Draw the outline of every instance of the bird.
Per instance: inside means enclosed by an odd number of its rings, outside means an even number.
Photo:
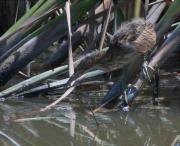
[[[121,25],[112,37],[110,41],[111,46],[114,46],[122,48],[126,48],[131,49],[138,53],[143,54],[144,54],[151,50],[156,43],[156,32],[155,32],[153,24],[149,23],[151,22],[147,22],[142,18],[135,18],[131,21],[122,23]]]
[[[110,66],[112,68],[113,65],[117,65],[123,69],[128,65],[136,63],[134,59],[137,57],[139,58],[140,62],[140,64],[137,63],[136,67],[140,70],[145,56],[152,50],[156,43],[156,33],[154,27],[150,22],[146,22],[143,18],[135,18],[128,22],[125,22],[121,24],[121,25],[110,39],[110,48],[112,48],[108,51],[115,55],[110,55],[112,56],[110,60],[112,62]],[[112,87],[102,100],[101,105],[103,105],[107,107],[110,105],[110,106],[115,103],[117,98],[122,94],[121,86],[122,82],[121,81],[117,81]],[[127,77],[127,84],[131,79],[131,77]]]
[[[99,51],[95,57],[90,57],[89,56],[87,61],[85,60],[76,67],[77,71],[73,77],[73,80],[75,76],[76,78],[81,74],[87,71],[100,68],[101,69],[107,71],[111,71],[122,68],[129,65],[133,60],[134,56],[143,56],[152,49],[156,42],[156,33],[154,29],[153,24],[147,22],[142,18],[135,18],[130,21],[122,23],[121,25],[114,34],[110,38],[109,47],[108,51],[102,52],[102,55],[100,51]],[[72,81],[72,78],[70,78],[70,81]]]

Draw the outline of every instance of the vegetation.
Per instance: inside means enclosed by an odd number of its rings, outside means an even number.
[[[142,67],[144,60],[141,54],[131,51],[124,57],[124,51],[118,51],[119,48],[112,50],[111,42],[112,36],[116,33],[119,26],[125,21],[131,21],[131,19],[141,17],[145,19],[147,23],[153,24],[157,34],[156,43],[149,52],[144,55],[146,65],[154,71],[164,63],[173,51],[177,49],[180,41],[180,26],[179,22],[180,14],[180,0],[157,1],[151,0],[148,1],[144,0],[104,0],[100,1],[94,0],[74,0],[70,1],[60,0],[40,0],[29,10],[13,25],[0,37],[0,83],[1,87],[0,98],[7,98],[13,96],[31,96],[43,93],[48,93],[61,90],[63,93],[61,97],[40,111],[44,111],[51,108],[64,99],[68,97],[69,94],[73,92],[76,87],[88,81],[95,81],[100,78],[107,81],[110,74],[116,81],[104,98],[98,109],[93,112],[98,111],[101,107],[116,103],[119,98],[122,107],[125,104],[130,104],[138,94],[140,90],[146,82]],[[36,71],[30,72],[35,75],[31,77],[22,72],[31,63],[32,69],[37,63]],[[18,77],[16,75],[23,77],[20,82],[10,87],[7,82]],[[153,71],[148,70],[149,79],[153,79],[154,73]],[[131,86],[128,86],[129,83],[135,83]],[[137,75],[139,78],[136,82]],[[101,75],[108,75],[105,77]]]

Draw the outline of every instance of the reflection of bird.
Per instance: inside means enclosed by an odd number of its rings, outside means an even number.
[[[142,56],[146,53],[155,45],[156,39],[156,34],[155,32],[152,24],[144,21],[143,19],[139,18],[135,19],[131,21],[126,23],[123,23],[119,29],[117,31],[112,37],[110,41],[110,49],[106,52],[102,54],[98,55],[95,57],[90,57],[91,62],[90,60],[86,62],[86,60],[79,64],[77,68],[80,69],[76,71],[80,72],[78,74],[83,72],[92,67],[104,69],[108,71],[111,71],[117,69],[122,68],[129,64],[133,61],[134,55],[138,55],[141,54]],[[87,62],[87,67],[86,65]],[[82,70],[83,67],[83,71]]]

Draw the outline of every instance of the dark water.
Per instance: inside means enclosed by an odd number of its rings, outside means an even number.
[[[176,96],[164,100],[162,96],[160,99],[163,99],[158,107],[153,107],[150,103],[146,104],[146,101],[140,104],[135,105],[129,113],[124,113],[120,111],[110,111],[104,110],[101,112],[96,114],[96,118],[98,125],[93,117],[86,113],[88,108],[77,104],[74,105],[65,103],[59,104],[56,108],[45,113],[31,115],[29,113],[47,105],[46,103],[41,103],[30,101],[19,101],[0,103],[0,146],[172,146],[170,145],[180,146],[180,98]],[[18,121],[13,121],[16,119],[22,119]]]

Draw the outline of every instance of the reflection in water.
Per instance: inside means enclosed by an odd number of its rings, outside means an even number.
[[[22,102],[0,103],[0,146],[13,145],[20,146],[33,146],[31,145],[40,146],[122,146],[167,146],[171,145],[180,146],[180,118],[179,99],[176,99],[169,101],[164,105],[169,108],[164,108],[162,103],[160,108],[155,109],[151,108],[134,108],[130,113],[124,113],[120,111],[112,112],[104,112],[96,113],[95,115],[99,125],[97,125],[93,117],[88,115],[85,108],[79,107],[78,108],[68,104],[61,104],[54,109],[45,113],[42,113],[35,116],[24,116],[24,113],[27,113],[46,105],[44,104],[35,103],[26,101]],[[12,143],[16,141],[16,145]],[[20,119],[15,121],[14,119]]]
[[[180,135],[177,135],[173,141],[171,145],[172,146],[180,146]]]
[[[7,135],[7,134],[5,134],[4,132],[0,131],[0,136],[2,138],[2,141],[4,143],[4,145],[8,145],[6,142],[10,143],[11,144],[16,146],[21,146],[14,139]],[[3,139],[4,139],[4,140]],[[6,144],[5,143],[6,143]]]

